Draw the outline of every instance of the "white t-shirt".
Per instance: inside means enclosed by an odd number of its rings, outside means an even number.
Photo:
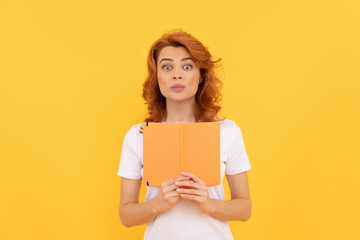
[[[230,228],[227,221],[223,221],[201,212],[195,202],[191,200],[180,198],[176,204],[168,211],[159,215],[155,218],[147,223],[144,236],[144,240],[162,240],[166,239],[177,240],[190,240],[194,239],[199,240],[203,239],[206,240],[234,240]],[[208,186],[209,197],[215,199],[224,200],[224,190],[222,185],[224,174],[231,175],[243,172],[251,169],[250,163],[246,152],[241,130],[233,120],[224,119],[220,124],[220,153],[221,175],[221,184],[214,186]],[[143,135],[139,131],[142,123],[131,126],[124,138],[119,167],[117,175],[125,178],[134,179],[138,179],[142,178],[143,172],[142,166],[143,158]],[[147,191],[145,201],[149,200],[158,195],[159,187],[146,186]]]

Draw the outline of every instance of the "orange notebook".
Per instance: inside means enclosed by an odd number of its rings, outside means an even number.
[[[208,186],[213,185],[219,185],[221,176],[220,167],[220,122],[184,123],[169,123],[147,122],[143,124],[143,184],[150,186],[160,186],[162,182],[174,177],[179,176],[181,171],[189,172],[194,174],[204,181]]]

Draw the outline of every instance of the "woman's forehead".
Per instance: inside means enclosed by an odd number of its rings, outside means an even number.
[[[162,48],[159,53],[159,59],[163,57],[190,57],[189,51],[184,47],[182,46],[172,47],[174,46],[167,46],[163,48]]]

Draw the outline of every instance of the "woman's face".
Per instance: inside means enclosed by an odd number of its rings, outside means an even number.
[[[157,62],[157,75],[159,87],[162,94],[167,100],[180,102],[194,98],[197,91],[200,80],[200,69],[194,62],[191,58],[186,48],[181,46],[177,47],[170,46],[166,46],[160,51]]]

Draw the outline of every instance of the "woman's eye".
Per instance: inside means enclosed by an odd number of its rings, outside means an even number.
[[[185,64],[184,69],[189,70],[193,67],[190,65],[186,65]]]
[[[172,68],[168,65],[164,65],[162,68],[165,70],[170,70]]]

